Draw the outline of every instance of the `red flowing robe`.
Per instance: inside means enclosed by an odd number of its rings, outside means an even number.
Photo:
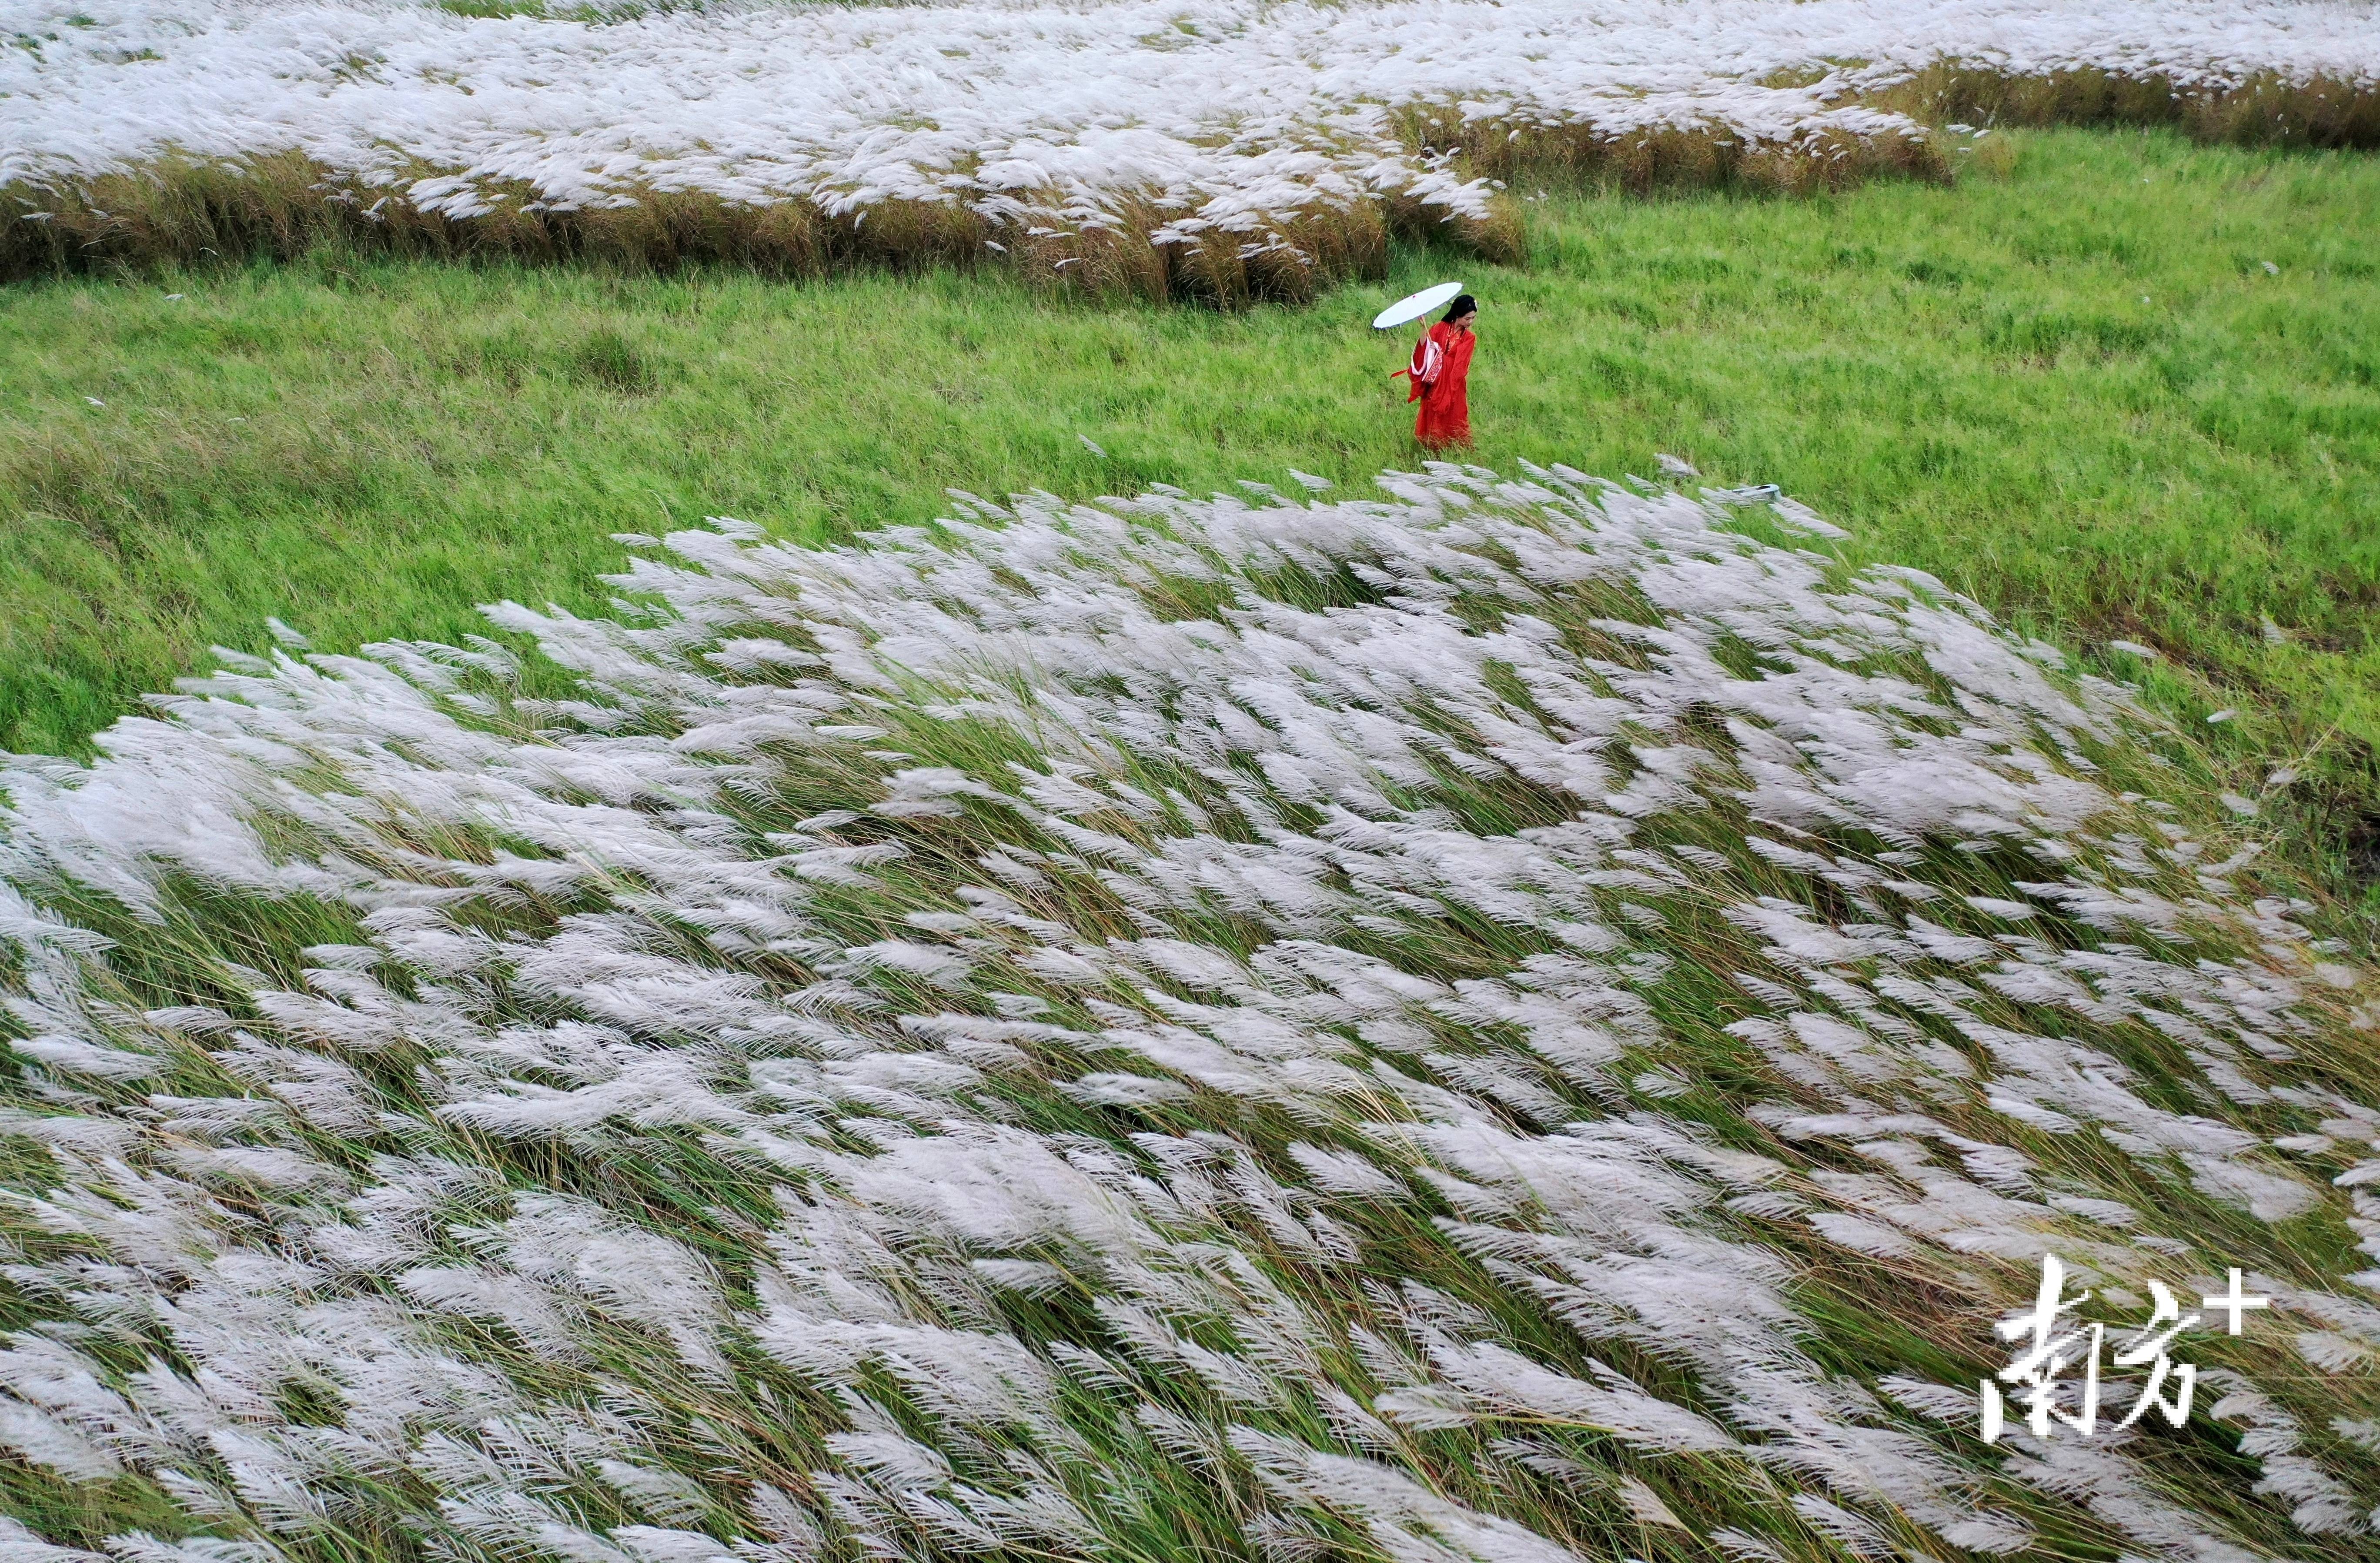
[[[1410,368],[1398,372],[1411,376],[1410,401],[1419,401],[1415,437],[1425,446],[1433,449],[1472,443],[1467,404],[1467,371],[1476,342],[1475,333],[1443,321],[1432,325],[1416,345]]]

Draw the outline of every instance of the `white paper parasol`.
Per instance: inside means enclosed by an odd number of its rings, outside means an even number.
[[[1447,304],[1463,291],[1463,283],[1451,282],[1435,285],[1408,297],[1391,305],[1376,317],[1372,323],[1374,329],[1387,329],[1405,323],[1431,312]]]

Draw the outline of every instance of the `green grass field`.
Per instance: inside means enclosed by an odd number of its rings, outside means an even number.
[[[2380,166],[2365,156],[2204,149],[2159,133],[2025,133],[2004,176],[1791,201],[1702,194],[1649,201],[1560,191],[1531,203],[1533,264],[1524,272],[1406,253],[1391,276],[1299,310],[1090,307],[1033,294],[1005,274],[866,275],[808,285],[366,261],[326,252],[291,267],[13,286],[0,307],[0,747],[72,751],[144,693],[203,664],[210,643],[260,649],[274,614],[334,650],[392,636],[451,639],[480,629],[473,604],[504,597],[596,607],[621,551],[608,537],[728,513],[808,540],[934,516],[946,487],[1089,496],[1167,481],[1197,491],[1301,468],[1344,481],[1415,459],[1392,370],[1407,345],[1365,329],[1380,300],[1458,271],[1487,304],[1473,398],[1480,462],[1563,461],[1597,474],[1652,473],[1657,450],[1688,456],[1714,482],[1775,481],[1853,532],[1853,556],[1914,564],[2070,647],[2130,636],[2168,653],[2156,692],[2182,720],[2239,709],[2210,739],[2247,783],[2301,756],[2304,846],[2350,875],[2380,793]]]
[[[732,515],[810,543],[936,516],[946,487],[1079,496],[1320,474],[1351,490],[1416,460],[1380,301],[1456,273],[1487,302],[1473,391],[1479,462],[1655,475],[1669,452],[1718,484],[1774,482],[1849,529],[1847,560],[1916,564],[2147,693],[2194,740],[2056,727],[2063,700],[1996,640],[1967,683],[1912,652],[1920,613],[1805,635],[1802,593],[1740,612],[1749,557],[1696,603],[1653,602],[1644,572],[1399,600],[1353,544],[1315,569],[1171,564],[1104,598],[1148,552],[1049,565],[1059,546],[983,550],[971,623],[836,660],[940,589],[889,564],[802,624],[719,623],[693,681],[615,652],[640,705],[545,746],[554,712],[482,668],[449,709],[254,711],[246,730],[159,732],[119,785],[12,769],[0,888],[0,1557],[73,1558],[21,1528],[135,1563],[922,1557],[1420,1558],[1522,1558],[1529,1526],[1554,1556],[1736,1563],[2195,1555],[2369,1563],[2380,1397],[2369,1290],[2375,985],[2351,960],[2380,906],[2380,162],[2198,147],[2165,134],[2040,132],[1993,143],[1991,173],[1803,200],[1527,188],[1529,267],[1418,254],[1310,308],[1231,313],[1052,298],[999,270],[787,284],[359,259],[0,288],[0,748],[79,753],[140,697],[287,622],[321,649],[484,632],[476,604],[504,598],[601,612],[625,533]],[[2208,1308],[2199,1419],[2068,1463],[1973,1441],[1963,1411],[2053,1239],[2135,1320],[2148,1277],[2247,1276],[2272,1333],[2231,1340]],[[1488,502],[1397,545],[1516,558],[1549,518]],[[1837,659],[1836,680],[1674,675],[1611,620],[1635,611],[1737,671]],[[1276,597],[1266,637],[1184,626],[1236,590]],[[1847,737],[1799,768],[1720,716]],[[2343,893],[2292,926],[2262,899],[2313,878]],[[1084,601],[1058,651],[1005,627]],[[1885,782],[1795,800],[1834,764]]]

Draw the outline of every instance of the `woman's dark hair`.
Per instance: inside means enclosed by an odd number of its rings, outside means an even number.
[[[1471,295],[1465,293],[1457,296],[1451,303],[1441,323],[1452,323],[1466,315],[1475,312],[1477,306],[1475,298]]]

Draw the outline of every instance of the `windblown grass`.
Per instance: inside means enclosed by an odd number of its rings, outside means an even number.
[[[2380,1497],[2374,987],[2253,876],[2253,834],[2192,780],[2196,743],[1911,570],[1850,571],[1803,546],[1827,528],[1799,505],[1444,468],[1382,479],[1390,499],[954,503],[949,525],[812,553],[734,522],[678,533],[614,584],[647,607],[608,618],[495,612],[583,682],[569,698],[531,698],[510,652],[395,643],[359,659],[253,660],[115,730],[99,766],[18,761],[0,772],[0,915],[13,1063],[0,1113],[6,1178],[0,1547],[27,1563],[423,1558],[641,1563],[975,1557],[1798,1563],[1980,1557],[2362,1559]],[[2186,1427],[1978,1444],[1973,1387],[2054,1251],[2127,1335],[2159,1282],[2192,1302],[2237,1265],[2274,1310],[2175,1343],[2204,1378]]]
[[[259,652],[274,614],[340,652],[391,635],[454,640],[479,628],[472,605],[505,597],[599,608],[614,528],[658,529],[723,510],[804,541],[934,516],[950,484],[1087,497],[1164,481],[1198,491],[1295,466],[1348,483],[1410,458],[1408,416],[1385,375],[1403,348],[1363,329],[1378,302],[1452,271],[1442,257],[1403,250],[1386,279],[1308,311],[1063,308],[1005,274],[858,275],[788,288],[710,272],[672,279],[413,264],[321,250],[285,269],[21,287],[1,300],[0,615],[0,749],[67,749],[225,645]],[[2163,650],[2156,698],[2203,727],[2245,793],[2285,766],[2302,774],[2277,806],[2306,811],[2293,842],[2343,887],[2379,869],[2379,558],[2369,517],[2380,509],[2380,170],[2357,155],[2195,149],[2172,136],[2012,132],[2009,174],[1952,189],[1891,183],[1809,202],[1517,195],[1534,227],[1529,270],[1460,270],[1490,305],[1475,405],[1482,457],[1650,472],[1657,450],[1689,456],[1718,482],[1780,481],[1851,527],[1853,558],[1917,564],[2039,634],[2097,653],[2119,638]]]
[[[738,204],[703,191],[643,191],[618,206],[524,212],[529,193],[515,188],[492,212],[458,218],[358,183],[299,152],[284,152],[232,162],[174,159],[67,184],[0,190],[0,203],[43,209],[42,222],[0,224],[0,280],[81,273],[206,267],[218,259],[290,260],[328,244],[362,255],[414,260],[509,260],[532,264],[591,262],[634,271],[671,272],[695,265],[725,266],[777,280],[812,279],[865,268],[905,273],[944,267],[1010,273],[1036,286],[1098,297],[1192,302],[1235,309],[1261,301],[1302,303],[1330,282],[1384,275],[1391,240],[1439,245],[1492,263],[1517,263],[1524,251],[1519,214],[1507,200],[1486,200],[1476,212],[1448,214],[1405,201],[1372,199],[1278,219],[1261,246],[1220,231],[1159,244],[1153,237],[1169,219],[1153,195],[1118,195],[1113,224],[1059,231],[1034,221],[998,222],[950,203],[887,200],[835,215],[807,200]],[[1775,173],[1789,183],[1847,183],[1828,168],[1794,171],[1778,163]]]
[[[1876,95],[1876,102],[1902,109],[1937,125],[1968,121],[1980,126],[2169,127],[2204,142],[2250,146],[2277,145],[2372,150],[2380,147],[2380,89],[2374,83],[2315,74],[2300,79],[2276,72],[2249,72],[2239,79],[2210,84],[2153,72],[2134,75],[2102,69],[2070,69],[2022,75],[1987,66],[1945,61],[1929,66]]]
[[[1386,236],[1438,235],[1491,262],[1517,254],[1518,223],[1499,182],[1554,168],[1621,184],[1812,192],[1885,175],[1949,178],[1963,149],[1949,123],[2167,125],[2228,141],[2354,148],[2380,144],[2380,22],[2366,6],[2127,0],[2048,8],[2011,0],[1825,0],[1669,6],[1521,0],[1494,5],[1274,5],[1247,0],[868,7],[732,6],[617,13],[306,2],[271,9],[190,0],[95,16],[36,6],[0,67],[0,276],[295,253],[327,240],[407,256],[594,259],[646,268],[713,260],[797,277],[868,264],[995,263],[1068,288],[1222,304],[1305,297],[1325,282],[1378,275]]]
[[[1509,200],[1484,192],[1477,209],[1449,212],[1415,200],[1377,197],[1319,206],[1271,224],[1261,245],[1230,230],[1161,242],[1172,213],[1155,190],[1113,196],[1116,221],[1091,227],[1048,228],[1045,213],[1067,204],[1062,191],[1041,192],[1031,214],[1004,223],[949,203],[887,200],[835,214],[808,200],[743,203],[698,190],[638,189],[616,206],[542,209],[530,187],[490,182],[492,210],[462,217],[429,209],[298,151],[224,159],[168,157],[84,178],[0,187],[0,210],[42,211],[42,222],[0,224],[0,282],[46,274],[200,266],[222,259],[290,260],[323,244],[410,259],[508,258],[532,263],[595,261],[638,271],[723,264],[775,278],[812,278],[857,268],[991,267],[1064,291],[1242,308],[1259,301],[1305,302],[1328,284],[1384,275],[1390,240],[1434,243],[1493,264],[1515,263],[1524,252],[1520,217]],[[1396,116],[1403,144],[1473,180],[1581,179],[1641,194],[1686,188],[1801,196],[1842,190],[1879,177],[1950,182],[1974,147],[1956,135],[1825,128],[1786,142],[1752,139],[1721,122],[1612,131],[1596,123],[1548,127],[1415,108]],[[2078,69],[2035,77],[1944,61],[1859,99],[1937,127],[2167,127],[2210,144],[2380,149],[2380,84],[2261,75],[2236,85],[2186,89],[2168,78]]]

